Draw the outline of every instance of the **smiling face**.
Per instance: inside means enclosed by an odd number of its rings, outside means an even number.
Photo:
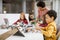
[[[20,19],[23,20],[25,19],[25,13],[23,11],[20,15]]]
[[[54,19],[53,15],[51,18],[47,13],[45,16],[46,23],[49,23],[53,21]]]
[[[20,15],[20,19],[24,20],[22,19],[24,19],[24,15]]]
[[[34,19],[34,15],[30,15],[30,18],[33,19]]]

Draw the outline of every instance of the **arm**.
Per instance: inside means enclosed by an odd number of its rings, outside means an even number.
[[[45,27],[40,27],[40,23],[37,23],[36,25],[36,29],[39,30],[41,29],[44,30],[47,28]]]
[[[45,30],[40,29],[43,34],[48,37],[51,37],[52,36],[52,32],[54,32],[54,28],[55,27],[51,26],[48,28],[49,29],[45,31]]]
[[[18,21],[19,23],[19,20],[18,20],[12,24],[17,24]]]

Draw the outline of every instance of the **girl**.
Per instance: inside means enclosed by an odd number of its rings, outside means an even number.
[[[29,22],[32,24],[34,24],[35,20],[34,15],[33,13],[29,13]]]
[[[19,19],[15,22],[13,23],[16,24],[19,22],[23,22],[24,24],[28,24],[28,22],[26,18],[25,19],[25,14],[22,12],[20,15],[20,19]]]
[[[34,14],[33,13],[29,13],[29,23],[30,25],[34,24],[35,26],[35,21]],[[28,32],[32,30],[33,31],[34,31],[33,28],[33,26],[29,26],[27,29]]]

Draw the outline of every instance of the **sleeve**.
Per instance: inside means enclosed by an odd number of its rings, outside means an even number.
[[[25,24],[28,24],[28,22],[29,21],[25,20]]]
[[[19,23],[19,20],[18,20],[12,24],[17,24],[18,21]]]
[[[46,24],[41,24],[38,26],[45,27],[48,25]]]
[[[53,30],[54,32],[54,28],[55,27],[51,26],[46,30],[42,30],[41,28],[41,32],[47,37],[51,37],[52,35]]]

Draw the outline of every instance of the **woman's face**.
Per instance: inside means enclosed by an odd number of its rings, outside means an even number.
[[[46,23],[49,23],[53,21],[54,17],[50,17],[47,13],[45,16]]]

